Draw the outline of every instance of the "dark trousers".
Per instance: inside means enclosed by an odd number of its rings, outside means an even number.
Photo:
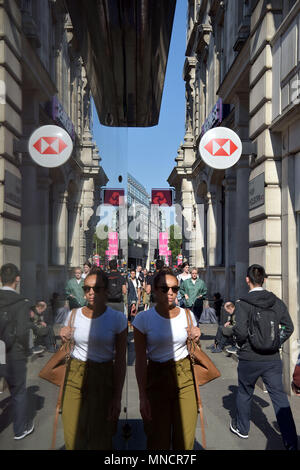
[[[185,358],[177,361],[168,361],[164,363],[149,361],[147,369],[147,394],[150,404],[152,421],[144,421],[144,427],[147,438],[147,450],[168,450],[172,449],[173,451],[192,450],[194,445],[196,426],[198,417],[195,390],[191,366],[189,358]]]
[[[36,335],[35,345],[42,345],[49,349],[54,346],[56,345],[56,340],[54,332],[52,327],[48,325],[49,326],[36,328],[35,327],[34,332]]]
[[[284,444],[286,448],[297,449],[297,435],[294,421],[287,396],[283,389],[282,378],[282,361],[251,361],[239,360],[238,369],[238,390],[236,402],[237,412],[236,420],[237,427],[241,433],[247,435],[250,428],[250,424],[251,404],[255,386],[257,379],[261,377],[266,387],[271,399]]]
[[[225,348],[224,347],[229,344],[233,344],[233,340],[232,337],[228,336],[225,336],[223,333],[223,326],[218,326],[218,328],[215,339],[216,344],[221,348]]]
[[[26,359],[20,360],[13,360],[7,357],[7,362],[5,370],[5,378],[8,385],[11,396],[12,407],[13,411],[13,429],[15,435],[20,435],[27,429],[30,424],[28,421],[27,392],[26,387],[26,376],[27,370],[26,363]]]
[[[194,314],[198,323],[199,323],[201,315],[202,315],[203,309],[203,300],[201,299],[196,299],[196,300],[192,306],[190,307],[188,307]]]

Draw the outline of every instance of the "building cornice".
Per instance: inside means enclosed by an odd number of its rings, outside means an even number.
[[[186,57],[184,64],[183,73],[183,78],[186,82],[188,80],[192,70],[196,67],[197,61],[198,60],[194,57]]]
[[[250,38],[248,38],[246,42],[235,59],[233,63],[224,78],[218,90],[217,91],[217,95],[221,97],[225,103],[231,103],[235,94],[239,91],[249,90],[249,82],[244,80],[246,74],[248,74],[250,70]]]
[[[198,27],[198,32],[196,40],[195,49],[195,53],[196,51],[197,55],[202,55],[204,50],[205,51],[206,51],[210,41],[210,36],[213,30],[212,26],[209,24],[200,24]]]

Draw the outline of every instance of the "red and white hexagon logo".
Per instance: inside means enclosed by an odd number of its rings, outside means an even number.
[[[43,126],[34,131],[29,140],[28,147],[29,152],[32,158],[38,165],[49,168],[57,167],[63,165],[71,156],[73,149],[73,143],[71,138],[67,132],[61,127],[52,125]]]
[[[59,155],[66,147],[67,149],[67,144],[61,138],[57,137],[40,137],[33,146],[40,154],[47,155]]]
[[[226,169],[232,167],[240,158],[242,151],[242,144],[238,135],[229,128],[219,127],[208,130],[203,136],[200,142],[199,147],[201,157],[207,165],[215,169]]]

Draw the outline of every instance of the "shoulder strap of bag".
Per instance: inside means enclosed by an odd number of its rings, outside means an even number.
[[[185,310],[187,318],[187,323],[189,328],[191,328],[193,325],[191,317],[190,310],[186,309]]]
[[[73,327],[74,325],[75,319],[77,308],[73,309],[72,309],[68,324],[69,327]]]
[[[53,429],[52,439],[51,450],[55,450],[56,438],[58,419],[60,412],[62,401],[63,392],[64,384],[64,379],[59,389],[58,399],[56,405],[55,415]],[[70,316],[68,324],[68,326],[73,327],[75,320],[76,313],[77,309],[73,309]],[[67,342],[70,346],[68,355],[72,354],[71,353],[71,341]]]
[[[202,441],[202,443],[204,450],[206,447],[206,439],[204,421],[203,408],[199,387],[199,385],[197,381],[196,376],[193,371],[193,373],[195,384],[196,392],[196,396],[198,408],[198,411],[200,415]],[[186,314],[187,318],[188,327],[190,328],[193,325],[192,322],[190,311],[187,309],[185,309]],[[192,361],[191,360],[192,371],[194,366],[194,365]],[[188,348],[189,350],[189,345]]]

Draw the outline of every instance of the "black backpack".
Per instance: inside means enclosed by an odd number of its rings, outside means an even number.
[[[281,344],[280,337],[280,325],[276,311],[272,308],[260,308],[251,304],[251,310],[249,318],[248,337],[252,348],[258,352],[265,353],[275,353],[279,349]]]
[[[122,275],[118,272],[111,272],[108,276],[108,301],[111,302],[122,302],[123,300],[122,290],[122,286],[124,283]]]
[[[9,311],[9,307],[4,307],[0,308],[0,339],[4,342],[6,347],[6,351],[9,351],[15,342],[16,340],[16,321],[14,317],[12,312]]]

